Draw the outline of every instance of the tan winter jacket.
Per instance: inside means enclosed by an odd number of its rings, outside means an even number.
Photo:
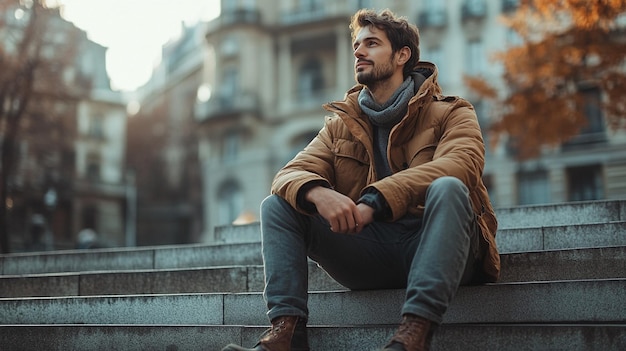
[[[482,231],[483,245],[483,281],[497,281],[500,271],[500,260],[495,241],[497,221],[482,179],[484,164],[484,144],[474,108],[466,100],[456,97],[446,97],[441,94],[441,89],[437,82],[437,67],[429,62],[420,62],[415,69],[426,69],[431,72],[416,94],[410,101],[407,115],[391,130],[387,155],[393,174],[378,181],[373,161],[374,149],[372,138],[373,130],[368,118],[360,109],[357,100],[358,95],[363,86],[357,85],[347,92],[344,101],[333,102],[323,106],[333,114],[326,118],[324,127],[306,148],[277,173],[272,185],[272,192],[286,199],[295,209],[307,213],[298,203],[298,191],[309,182],[325,182],[337,191],[348,196],[356,202],[368,187],[374,187],[383,195],[391,211],[392,221],[400,218],[408,212],[417,216],[423,215],[426,189],[436,179],[443,176],[453,176],[461,180],[469,189],[473,207]]]

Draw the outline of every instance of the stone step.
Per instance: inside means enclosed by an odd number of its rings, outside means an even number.
[[[580,248],[622,246],[626,245],[626,221],[619,222],[597,223],[541,227],[530,227],[519,229],[503,229],[498,231],[496,241],[499,249],[501,253],[521,252],[543,250],[554,250]]]
[[[495,239],[502,253],[513,252],[543,250],[554,250],[558,249],[626,245],[626,219],[620,219],[619,213],[610,213],[605,216],[601,213],[593,219],[589,216],[583,217],[591,221],[578,223],[577,218],[553,220],[551,224],[538,221],[534,223],[520,221],[521,225],[516,227],[500,226]],[[223,227],[218,230],[218,239],[227,244],[255,243],[260,242],[260,231],[257,223],[244,226],[235,226]],[[547,209],[552,208],[546,205]]]
[[[568,203],[526,206],[496,209],[496,216],[498,220],[498,225],[500,230],[506,229],[535,228],[559,226],[570,226],[578,224],[605,223],[626,221],[626,200],[609,201],[572,202]],[[216,241],[223,243],[243,243],[260,241],[260,234],[257,222],[248,225],[238,226],[225,226],[215,228]]]
[[[214,267],[206,268],[189,268],[165,270],[135,270],[37,274],[0,276],[0,297],[39,297],[147,294],[201,293],[256,292],[262,291],[264,286],[263,275],[263,266],[259,265]],[[310,264],[309,285],[311,291],[346,290],[316,265]]]
[[[128,295],[106,296],[38,298],[0,298],[0,324],[139,324],[162,325],[166,324],[187,325],[201,324],[222,325],[265,325],[267,321],[265,316],[266,308],[261,293],[241,293],[225,294],[206,294]],[[626,298],[626,278],[613,279],[490,284],[481,286],[461,287],[444,318],[445,323],[626,323],[626,310],[622,307]],[[390,290],[314,292],[309,293],[310,325],[368,325],[397,323],[405,293],[404,289]]]
[[[115,350],[122,351],[153,350],[218,351],[228,343],[238,343],[249,347],[255,344],[265,327],[217,326],[210,325],[6,325],[0,327],[0,343],[6,350],[41,351],[44,344],[47,351],[79,350],[84,351],[104,351]],[[439,327],[433,338],[432,351],[474,351],[491,350],[508,351],[531,350],[606,351],[620,351],[626,349],[626,324],[583,324],[486,324],[464,325],[445,324]],[[366,326],[309,326],[308,332],[311,351],[348,350],[374,351],[383,346],[395,331],[395,326],[385,325],[370,325]]]
[[[244,266],[151,270],[105,271],[74,273],[59,273],[0,276],[0,297],[76,296],[138,294],[210,293],[215,292],[258,292],[263,290],[263,267],[259,265]],[[626,277],[626,246],[614,247],[501,254],[502,270],[501,282],[513,282],[621,278]],[[345,290],[337,283],[315,264],[311,264],[309,270],[309,287],[310,291]]]
[[[211,267],[235,265],[260,265],[262,261],[259,243],[244,243],[240,244],[200,244],[159,246],[132,248],[119,248],[22,253],[0,255],[0,265],[3,275],[38,273],[96,271],[111,270],[111,271],[128,270],[168,269],[202,267]]]
[[[227,266],[234,265],[261,265],[262,261],[259,242],[251,243],[233,243],[229,244],[160,246],[139,248],[128,248],[62,251],[0,255],[0,272],[4,275],[14,275],[61,272],[140,270]],[[532,227],[520,229],[503,229],[498,232],[497,240],[501,253],[595,247],[626,246],[626,221],[605,223],[546,227]]]
[[[563,280],[603,279],[616,278],[626,278],[626,245],[625,246],[611,247],[576,249],[553,250],[503,254],[501,256],[501,282],[517,282]]]
[[[535,205],[496,209],[496,216],[501,229],[532,227],[563,226],[567,225],[591,223],[603,223],[621,221],[626,221],[626,200],[611,200],[607,201],[594,201],[572,202],[557,204]]]

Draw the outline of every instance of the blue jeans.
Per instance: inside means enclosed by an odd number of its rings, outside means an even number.
[[[311,216],[300,213],[283,199],[275,195],[268,196],[261,205],[262,252],[264,261],[265,281],[264,297],[267,303],[269,320],[286,315],[295,315],[308,318],[307,296],[308,284],[308,257],[315,261],[335,280],[346,287],[353,290],[406,288],[406,297],[401,314],[411,313],[439,324],[459,285],[469,283],[477,265],[479,234],[469,198],[469,191],[461,181],[453,177],[443,177],[434,181],[427,190],[424,215],[421,219],[408,215],[395,222],[373,222],[356,235],[340,234],[332,232],[327,221],[318,215]]]

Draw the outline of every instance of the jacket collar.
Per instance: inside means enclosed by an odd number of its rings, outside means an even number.
[[[442,95],[442,90],[437,81],[438,74],[438,70],[435,64],[429,62],[421,61],[415,66],[414,70],[424,75],[426,79],[420,87],[418,91],[411,100],[410,105],[412,105],[419,102],[421,104],[431,100],[433,96],[438,97]],[[322,107],[331,112],[343,112],[348,115],[362,118],[362,113],[357,101],[359,93],[365,86],[361,84],[356,84],[346,92],[343,101],[337,101],[326,104]]]

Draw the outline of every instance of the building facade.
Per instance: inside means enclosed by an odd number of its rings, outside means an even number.
[[[489,60],[492,54],[514,44],[517,38],[500,20],[501,15],[516,8],[516,0],[426,0],[422,1],[292,0],[223,0],[221,4],[221,15],[207,25],[206,39],[212,53],[206,63],[202,90],[211,92],[196,104],[195,112],[200,138],[200,156],[203,178],[203,190],[205,242],[213,242],[215,226],[257,220],[260,202],[268,195],[273,174],[314,137],[323,124],[323,103],[341,98],[354,83],[351,41],[348,26],[350,17],[357,9],[365,7],[379,9],[381,4],[417,24],[420,30],[421,59],[438,65],[440,82],[446,95],[462,95],[474,104],[484,130],[489,126],[489,105],[472,94],[464,84],[463,75],[478,75],[498,83],[503,69]],[[494,203],[498,207],[569,201],[626,198],[626,139],[624,134],[607,131],[600,110],[589,108],[588,117],[595,123],[579,137],[561,147],[548,150],[539,158],[519,163],[504,144],[488,150],[484,177]],[[485,140],[489,146],[489,136],[485,133]]]
[[[203,208],[202,203],[201,180],[198,157],[198,145],[194,112],[199,86],[211,78],[203,76],[205,57],[209,57],[205,40],[205,22],[192,25],[182,25],[180,37],[174,38],[163,47],[161,61],[156,67],[149,81],[134,94],[140,106],[138,113],[128,118],[128,134],[127,163],[137,182],[136,245],[182,244],[201,241]]]
[[[124,157],[126,105],[120,93],[111,90],[105,64],[106,48],[89,40],[86,33],[64,19],[58,9],[45,9],[45,16],[33,17],[40,21],[36,26],[43,28],[40,38],[41,58],[46,70],[57,75],[57,86],[47,87],[46,82],[51,81],[50,76],[36,75],[33,96],[21,120],[21,128],[17,134],[13,170],[3,170],[3,176],[8,175],[9,196],[7,202],[9,235],[12,251],[65,249],[77,247],[78,233],[85,228],[95,232],[101,245],[122,247],[126,242],[126,180],[124,174]],[[4,13],[12,21],[2,22],[0,32],[8,31],[19,38],[19,34],[31,18],[32,7],[25,3],[23,8],[18,7]],[[9,45],[11,40],[3,40],[2,45]],[[56,57],[64,58],[61,62]]]
[[[134,185],[127,182],[124,164],[126,108],[120,94],[104,89],[93,89],[88,99],[80,100],[77,107],[77,135],[75,143],[75,180],[73,184],[73,201],[72,232],[76,237],[83,229],[91,229],[97,234],[101,246],[125,246],[132,243],[127,241],[127,208],[129,187]]]

